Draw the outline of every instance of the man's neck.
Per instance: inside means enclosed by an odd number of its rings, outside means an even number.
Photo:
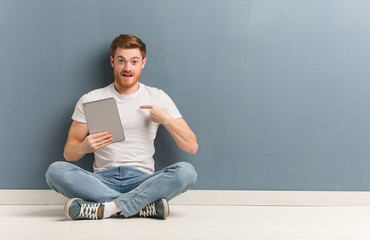
[[[122,95],[129,95],[134,93],[137,92],[140,86],[139,82],[138,82],[133,86],[129,88],[127,88],[120,86],[115,81],[114,83],[114,87],[117,92]]]

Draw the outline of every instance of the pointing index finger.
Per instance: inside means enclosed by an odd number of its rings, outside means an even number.
[[[139,109],[152,109],[152,105],[143,105],[139,107],[141,108]]]

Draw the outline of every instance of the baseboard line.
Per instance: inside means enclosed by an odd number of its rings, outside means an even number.
[[[370,192],[348,192],[326,191],[243,191],[221,190],[191,190],[169,201],[171,205],[204,205],[235,206],[370,206]],[[63,196],[51,190],[0,190],[0,205],[57,205],[64,204],[67,199]]]

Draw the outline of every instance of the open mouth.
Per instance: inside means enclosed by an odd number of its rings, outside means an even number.
[[[120,74],[125,78],[130,78],[134,76],[134,74],[130,73],[122,73],[124,74]]]

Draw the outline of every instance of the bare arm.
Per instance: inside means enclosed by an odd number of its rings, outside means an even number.
[[[197,153],[198,147],[196,136],[183,118],[178,118],[180,119],[172,119],[163,124],[170,133],[171,135],[174,139],[179,148],[185,151],[190,153],[195,154]]]
[[[87,136],[88,132],[88,128],[86,123],[79,122],[77,121],[73,121],[70,128],[67,141],[65,145],[64,152],[64,158],[68,161],[77,161],[81,159],[86,153],[90,153],[95,151],[110,144],[112,140],[112,135],[107,132],[103,132],[92,134]]]
[[[150,109],[150,117],[153,122],[164,125],[174,139],[178,147],[183,150],[190,153],[194,154],[198,151],[198,146],[196,136],[183,118],[175,119],[168,113],[163,109],[157,106],[153,105],[145,105],[139,107],[142,109]]]

